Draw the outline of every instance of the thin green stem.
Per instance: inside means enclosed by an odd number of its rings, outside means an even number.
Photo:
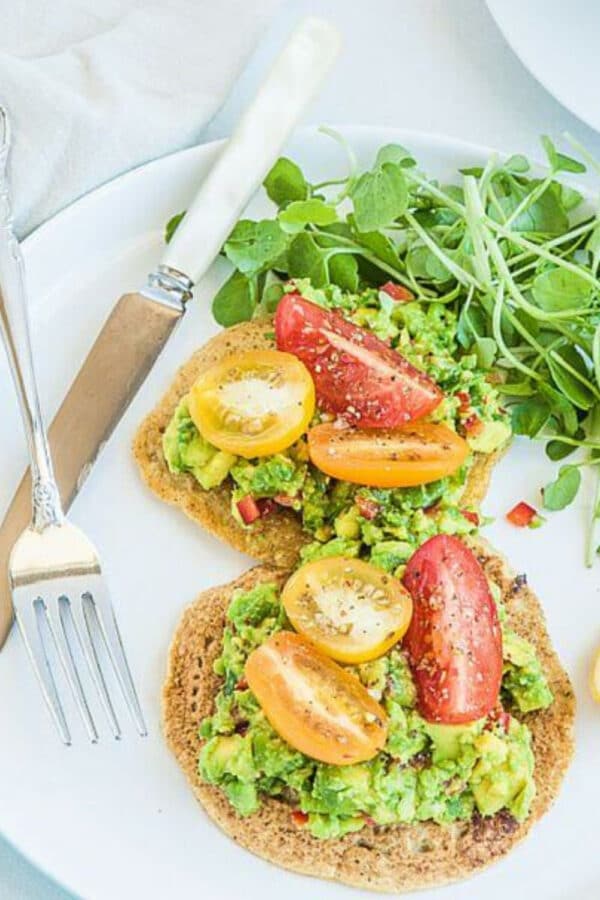
[[[406,212],[405,215],[406,220],[411,226],[423,243],[442,263],[455,278],[458,281],[466,286],[471,286],[481,290],[481,286],[476,278],[454,262],[439,246],[421,226],[411,213]]]
[[[598,521],[600,517],[600,474],[597,469],[594,469],[594,478],[595,482],[592,503],[592,508],[590,521],[588,529],[585,552],[585,563],[588,568],[592,567],[596,548],[596,538]],[[590,415],[588,434],[594,438],[600,435],[600,404],[596,404]],[[588,461],[591,464],[600,462],[600,458],[597,451],[591,450]]]
[[[361,256],[386,273],[391,275],[399,282],[408,287],[414,288],[414,284],[408,280],[404,272],[397,268],[390,265],[381,259],[362,245],[340,235],[323,231],[318,228],[312,228],[310,232],[314,235],[326,238],[330,240],[334,239],[341,249],[337,252],[342,252],[342,248],[349,248],[345,251]]]

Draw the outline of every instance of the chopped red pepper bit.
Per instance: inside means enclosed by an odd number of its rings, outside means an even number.
[[[238,681],[235,686],[235,690],[245,690],[248,688],[248,684],[247,680],[243,677],[238,680]]]
[[[465,412],[470,409],[471,405],[471,399],[470,394],[466,391],[457,391],[456,396],[460,402],[459,411],[461,412]]]
[[[309,818],[308,814],[300,810],[293,810],[291,814],[292,819],[297,826],[303,826],[307,823]]]
[[[370,498],[359,495],[356,498],[356,502],[360,515],[367,520],[371,520],[377,517],[381,507],[378,502]]]
[[[475,436],[481,433],[484,427],[484,424],[477,414],[473,413],[466,418],[462,423],[465,430],[468,434]]]
[[[380,289],[394,300],[402,302],[409,302],[415,299],[411,291],[399,284],[389,281],[380,287]]]
[[[535,527],[540,522],[540,518],[535,508],[534,508],[522,500],[512,508],[506,515],[507,520],[512,524],[518,527]]]
[[[372,817],[367,814],[363,813],[362,816],[364,821],[367,826],[371,827],[375,827],[377,823],[376,822]]]
[[[477,527],[480,522],[480,517],[476,512],[469,510],[464,509],[461,512],[464,518],[465,518],[470,522]]]
[[[252,496],[248,495],[239,500],[236,505],[239,513],[242,519],[245,524],[250,524],[261,516],[260,510],[256,502]]]

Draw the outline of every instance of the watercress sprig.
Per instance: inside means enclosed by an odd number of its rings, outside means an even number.
[[[213,314],[224,327],[274,311],[282,294],[284,281],[291,278],[309,278],[315,287],[334,284],[351,293],[393,280],[409,288],[420,303],[441,302],[452,306],[458,317],[458,340],[465,351],[476,353],[481,366],[490,370],[512,413],[514,433],[545,441],[547,457],[561,464],[554,481],[544,488],[544,506],[553,511],[571,504],[581,487],[581,465],[590,464],[598,481],[586,549],[587,562],[595,555],[595,526],[600,519],[600,355],[600,217],[583,202],[581,193],[561,179],[600,165],[570,139],[585,163],[560,151],[548,137],[541,138],[548,168],[539,176],[526,157],[518,153],[504,160],[493,155],[484,166],[464,166],[457,184],[442,184],[424,174],[408,149],[394,143],[381,148],[369,168],[361,172],[351,149],[337,132],[324,129],[347,153],[346,174],[333,173],[330,179],[313,182],[292,159],[281,157],[264,180],[265,191],[274,205],[272,215],[258,221],[240,220],[222,249],[232,265],[232,273],[213,300]],[[167,223],[166,238],[170,240],[183,214]],[[588,456],[574,463],[561,462],[577,449]]]

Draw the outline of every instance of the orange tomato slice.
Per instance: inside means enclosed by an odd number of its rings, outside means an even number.
[[[408,628],[412,613],[412,598],[399,580],[375,566],[360,560],[341,557],[334,557],[315,561],[299,568],[286,583],[282,593],[282,601],[289,619],[294,627],[312,641],[318,649],[338,661],[348,663],[361,663],[381,656],[402,637]]]
[[[326,474],[338,479],[364,485],[382,487],[405,487],[425,484],[454,473],[465,461],[469,453],[468,443],[445,425],[425,422],[416,422],[400,429],[386,430],[366,430],[346,428],[327,423],[315,426],[308,433],[309,456],[314,465]]]
[[[275,454],[292,445],[306,430],[315,410],[315,388],[310,374],[302,362],[290,354],[272,350],[262,350],[230,356],[201,374],[191,389],[188,400],[190,415],[201,434],[217,448],[247,458],[251,458]]]
[[[274,634],[248,657],[245,668],[246,680],[272,727],[291,746],[310,757],[334,765],[349,765],[370,759],[384,746],[387,735],[387,718],[383,709],[369,694],[358,678],[319,652],[313,644],[301,635],[282,630]]]

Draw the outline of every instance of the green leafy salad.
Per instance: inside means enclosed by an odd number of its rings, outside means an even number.
[[[221,788],[239,815],[246,816],[258,811],[265,796],[280,798],[298,811],[310,832],[317,838],[336,838],[369,824],[390,825],[432,820],[440,824],[470,818],[476,813],[492,815],[504,809],[518,821],[525,819],[535,794],[534,765],[530,731],[518,715],[550,706],[553,698],[533,646],[513,631],[498,601],[503,634],[504,669],[501,696],[506,713],[460,726],[427,723],[416,711],[416,689],[403,651],[396,647],[378,659],[351,668],[363,684],[382,705],[390,723],[385,748],[368,762],[346,766],[328,765],[305,756],[284,742],[270,725],[244,679],[244,667],[249,654],[275,632],[289,627],[276,585],[262,583],[247,592],[235,593],[229,605],[221,655],[215,663],[215,671],[224,679],[216,698],[214,714],[203,721],[199,731],[205,742],[198,762],[201,778]]]
[[[421,334],[414,321],[423,321],[427,330],[419,360],[418,340],[414,360],[428,370],[428,355],[442,347],[442,357],[460,359],[460,366],[448,378],[455,383],[463,373],[489,373],[504,404],[510,408],[513,432],[544,441],[548,458],[561,463],[556,479],[543,490],[543,505],[549,510],[559,510],[571,502],[580,488],[582,464],[598,465],[600,446],[600,221],[578,191],[560,180],[563,175],[584,173],[585,164],[559,151],[547,137],[541,139],[549,167],[538,175],[524,156],[491,157],[485,166],[464,166],[455,185],[444,185],[422,172],[409,150],[397,145],[382,146],[368,171],[359,171],[352,152],[337,134],[328,132],[344,145],[349,161],[348,172],[313,184],[294,161],[281,157],[264,181],[267,193],[277,208],[271,217],[259,221],[243,220],[236,225],[223,250],[235,269],[214,299],[213,311],[217,321],[226,326],[274,311],[289,280],[308,279],[320,302],[340,306],[411,356],[410,340]],[[381,303],[378,289],[390,279],[413,293],[415,305]],[[599,515],[599,494],[594,501],[586,555],[589,565],[597,548],[593,526]],[[178,215],[167,225],[168,240],[182,217]],[[580,147],[577,152],[597,171],[599,166]],[[229,471],[235,482],[244,475],[233,463]],[[329,513],[322,522],[326,530],[334,527]],[[575,463],[562,460],[579,448]]]

